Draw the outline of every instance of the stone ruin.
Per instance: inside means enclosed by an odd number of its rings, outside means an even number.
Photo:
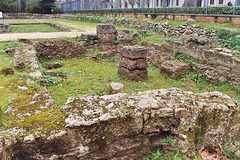
[[[166,61],[162,63],[161,68],[161,73],[165,73],[169,75],[168,76],[174,79],[180,78],[182,74],[187,72],[190,68],[188,65],[180,61],[179,61],[169,60],[171,61]]]
[[[114,25],[110,24],[100,24],[98,25],[97,26],[97,34],[99,37],[100,41],[105,42],[114,41],[116,40],[122,42],[132,42],[134,38],[137,35],[132,32],[134,31],[124,30],[116,30]]]
[[[52,100],[50,92],[44,91],[35,94],[30,102],[28,102],[30,106],[43,98],[45,100],[37,102],[38,105],[31,111],[30,118],[38,113],[39,107],[51,106],[64,112],[64,127],[59,130],[52,130],[50,135],[42,136],[31,130],[25,131],[24,129],[10,128],[6,131],[11,135],[11,141],[0,140],[0,158],[13,159],[17,158],[22,160],[29,159],[39,160],[48,159],[62,159],[66,160],[79,159],[144,159],[153,148],[160,147],[173,150],[181,150],[181,154],[186,155],[192,158],[196,150],[200,148],[202,143],[210,145],[235,141],[239,141],[240,124],[239,126],[240,117],[237,111],[237,106],[236,102],[226,95],[216,92],[197,94],[190,92],[185,92],[176,88],[170,89],[163,89],[141,92],[134,94],[120,93],[112,95],[77,97],[70,97],[64,106],[56,106]],[[17,104],[15,104],[16,100],[12,100],[9,106],[8,113],[11,115],[26,116],[26,113],[19,113]],[[173,141],[171,145],[167,143],[160,144],[160,141],[166,140],[166,137],[172,135]],[[22,141],[14,140],[14,136],[18,139],[22,139]]]
[[[14,68],[21,71],[21,70],[25,70],[29,72],[29,75],[33,77],[35,80],[41,82],[39,83],[44,83],[43,77],[41,72],[40,67],[38,64],[37,56],[36,55],[36,51],[32,45],[27,45],[21,48],[17,48],[15,51],[14,62]]]
[[[0,33],[9,32],[10,29],[10,25],[8,24],[0,24]]]
[[[218,92],[211,92],[196,94],[175,88],[139,92],[134,94],[120,93],[112,95],[97,96],[69,97],[64,106],[57,106],[49,91],[36,92],[34,95],[28,94],[30,101],[25,103],[28,109],[35,104],[38,106],[26,111],[30,113],[19,113],[20,107],[17,103],[17,99],[10,100],[7,112],[9,116],[13,116],[33,118],[43,108],[52,108],[57,109],[64,113],[62,125],[64,124],[63,128],[57,130],[51,130],[50,135],[42,135],[34,130],[27,130],[23,128],[9,128],[5,130],[9,135],[5,137],[0,137],[0,159],[34,159],[38,160],[47,159],[62,159],[66,160],[79,159],[142,159],[152,151],[155,147],[162,147],[165,149],[180,150],[182,155],[186,155],[192,158],[196,150],[200,149],[201,145],[213,145],[221,143],[229,143],[235,141],[240,141],[239,137],[240,127],[239,123],[240,119],[237,109],[237,103],[228,96]],[[175,74],[189,68],[186,65],[177,61],[165,61],[171,58],[173,52],[177,49],[177,54],[184,54],[197,58],[197,52],[203,53],[200,61],[202,66],[207,59],[209,64],[213,64],[217,62],[224,67],[239,66],[239,61],[235,59],[230,55],[213,51],[207,51],[208,48],[204,40],[191,39],[182,42],[166,41],[163,45],[146,48],[141,46],[124,46],[133,44],[129,43],[116,45],[110,42],[116,40],[130,42],[127,35],[134,35],[130,32],[124,31],[115,31],[114,26],[99,25],[98,39],[97,35],[83,34],[81,38],[85,40],[77,45],[67,40],[36,41],[32,42],[36,47],[37,53],[33,46],[29,45],[16,49],[14,65],[17,70],[27,69],[30,70],[29,74],[34,74],[41,79],[40,73],[40,69],[37,63],[37,58],[46,58],[53,59],[60,55],[64,58],[79,58],[81,54],[89,48],[101,48],[105,50],[111,48],[115,53],[119,53],[121,57],[118,74],[125,76],[132,80],[147,79],[148,75],[147,68],[148,66],[146,58],[152,59],[155,65],[162,61],[162,72],[164,72],[164,65],[171,78],[178,78],[180,74]],[[166,140],[169,135],[173,136],[173,141],[172,145],[164,143],[160,145],[160,141]],[[193,43],[200,43],[204,48],[199,48]],[[108,32],[103,31],[106,26],[112,30]],[[64,48],[65,44],[72,46],[68,49]],[[238,68],[233,68],[234,73],[238,73]],[[223,56],[216,60],[218,54]],[[67,54],[62,54],[67,50]],[[193,51],[193,45],[196,51]],[[189,48],[183,49],[184,46]],[[169,70],[166,68],[173,68]]]
[[[148,58],[151,59],[153,64],[158,67],[162,68],[161,72],[170,75],[176,74],[179,75],[185,73],[187,68],[186,65],[180,62],[176,62],[176,57],[181,55],[189,58],[197,60],[196,62],[190,60],[192,65],[188,64],[190,70],[203,75],[207,77],[205,78],[210,81],[214,81],[218,80],[224,82],[222,81],[227,81],[235,88],[239,88],[240,84],[240,60],[233,55],[240,55],[238,51],[231,50],[226,48],[217,48],[216,40],[207,38],[198,37],[191,37],[183,38],[178,41],[171,40],[167,40],[162,44],[155,44],[148,42],[143,42],[142,45],[148,47]],[[181,63],[180,67],[177,67],[176,63]],[[181,67],[186,66],[183,68]]]
[[[102,42],[104,42],[115,41],[116,39],[116,30],[114,25],[104,24],[101,24],[97,25],[97,34]]]
[[[147,50],[146,48],[141,46],[136,45],[134,46],[126,46],[122,48],[121,56],[120,61],[118,72],[119,75],[126,77],[131,80],[137,81],[141,79],[147,79],[148,77],[148,73],[147,69],[148,65],[146,57],[147,57]]]

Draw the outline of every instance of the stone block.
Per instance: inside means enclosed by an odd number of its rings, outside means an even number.
[[[148,66],[147,60],[145,59],[140,59],[134,60],[123,57],[121,57],[119,66],[126,68],[130,70],[139,69],[146,69]]]
[[[112,92],[121,92],[119,91],[123,90],[124,86],[122,83],[115,82],[111,82],[109,85]]]
[[[134,39],[135,33],[134,35],[133,31],[127,30],[117,30],[117,40],[120,41],[126,42],[130,42]]]
[[[9,24],[0,24],[0,33],[7,32],[9,32],[10,28]]]
[[[136,81],[140,80],[141,79],[147,79],[148,77],[148,73],[147,69],[139,70],[130,70],[126,68],[120,66],[118,72],[119,75],[124,76],[131,80]]]
[[[147,49],[144,47],[137,45],[133,46],[127,46],[123,47],[122,52],[122,56],[128,58],[133,59],[146,58],[147,56]]]
[[[97,28],[97,34],[115,34],[116,32],[115,26],[111,24],[98,24],[96,28]]]
[[[81,35],[81,39],[83,39],[87,41],[92,40],[97,40],[98,38],[97,34],[96,34],[82,33]]]
[[[133,31],[127,30],[126,30],[117,30],[117,34],[120,35],[121,35],[124,34],[122,35],[129,34],[133,33]]]
[[[134,35],[132,34],[126,34],[124,35],[117,35],[117,39],[118,41],[127,42],[132,42],[134,38]]]
[[[174,61],[172,60],[170,61],[166,61],[162,63],[161,68],[161,73],[165,73],[169,75],[170,77],[175,79],[179,78],[182,74],[187,72],[188,71],[190,67],[186,64],[182,62],[178,61]]]
[[[116,37],[116,35],[114,34],[98,34],[98,35],[100,39],[100,41],[105,42],[115,41]]]

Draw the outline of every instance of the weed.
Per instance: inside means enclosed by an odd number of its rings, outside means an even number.
[[[192,80],[197,83],[206,82],[207,82],[206,77],[199,73],[191,72],[193,71],[188,71],[187,73],[183,74],[182,79],[183,81],[187,81]]]
[[[216,30],[216,27],[209,27],[208,29],[207,27],[206,33],[208,34]]]
[[[44,80],[46,85],[49,86],[53,84],[54,85],[58,84],[57,78],[49,75],[43,75]]]
[[[238,152],[240,152],[240,149],[238,148],[240,144],[238,141],[236,141],[232,144],[234,145],[226,145],[228,144],[223,145],[222,149],[221,151],[223,152],[219,152],[218,151],[219,155],[223,156],[227,156],[229,159],[234,160],[240,159],[240,156]]]
[[[160,144],[163,143],[167,143],[171,145],[172,145],[173,141],[173,138],[170,134],[169,136],[167,136],[166,140],[162,140],[161,139]]]
[[[151,153],[150,154],[146,159],[149,160],[184,160],[187,158],[180,157],[180,152],[179,150],[175,151],[169,151],[165,149],[158,149],[153,152]]]
[[[237,37],[236,36],[232,37],[232,39],[230,41],[228,46],[230,47],[228,48],[231,48],[235,50],[240,51],[240,37]]]
[[[120,42],[116,40],[116,41],[111,42],[116,45],[120,43]]]
[[[98,60],[102,59],[102,54],[99,52],[95,55],[97,59]]]

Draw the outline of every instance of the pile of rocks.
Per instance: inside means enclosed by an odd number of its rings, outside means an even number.
[[[147,68],[148,66],[146,56],[147,58],[147,50],[146,48],[141,46],[136,45],[134,46],[127,46],[123,47],[121,54],[121,56],[118,73],[119,75],[127,77],[128,79],[136,81],[140,79],[147,79],[148,77],[148,73]]]

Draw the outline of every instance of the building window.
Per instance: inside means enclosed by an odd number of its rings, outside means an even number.
[[[179,6],[179,0],[176,0],[176,6]]]
[[[219,0],[219,4],[223,4],[223,0]]]
[[[214,0],[210,0],[210,4],[214,4]]]

